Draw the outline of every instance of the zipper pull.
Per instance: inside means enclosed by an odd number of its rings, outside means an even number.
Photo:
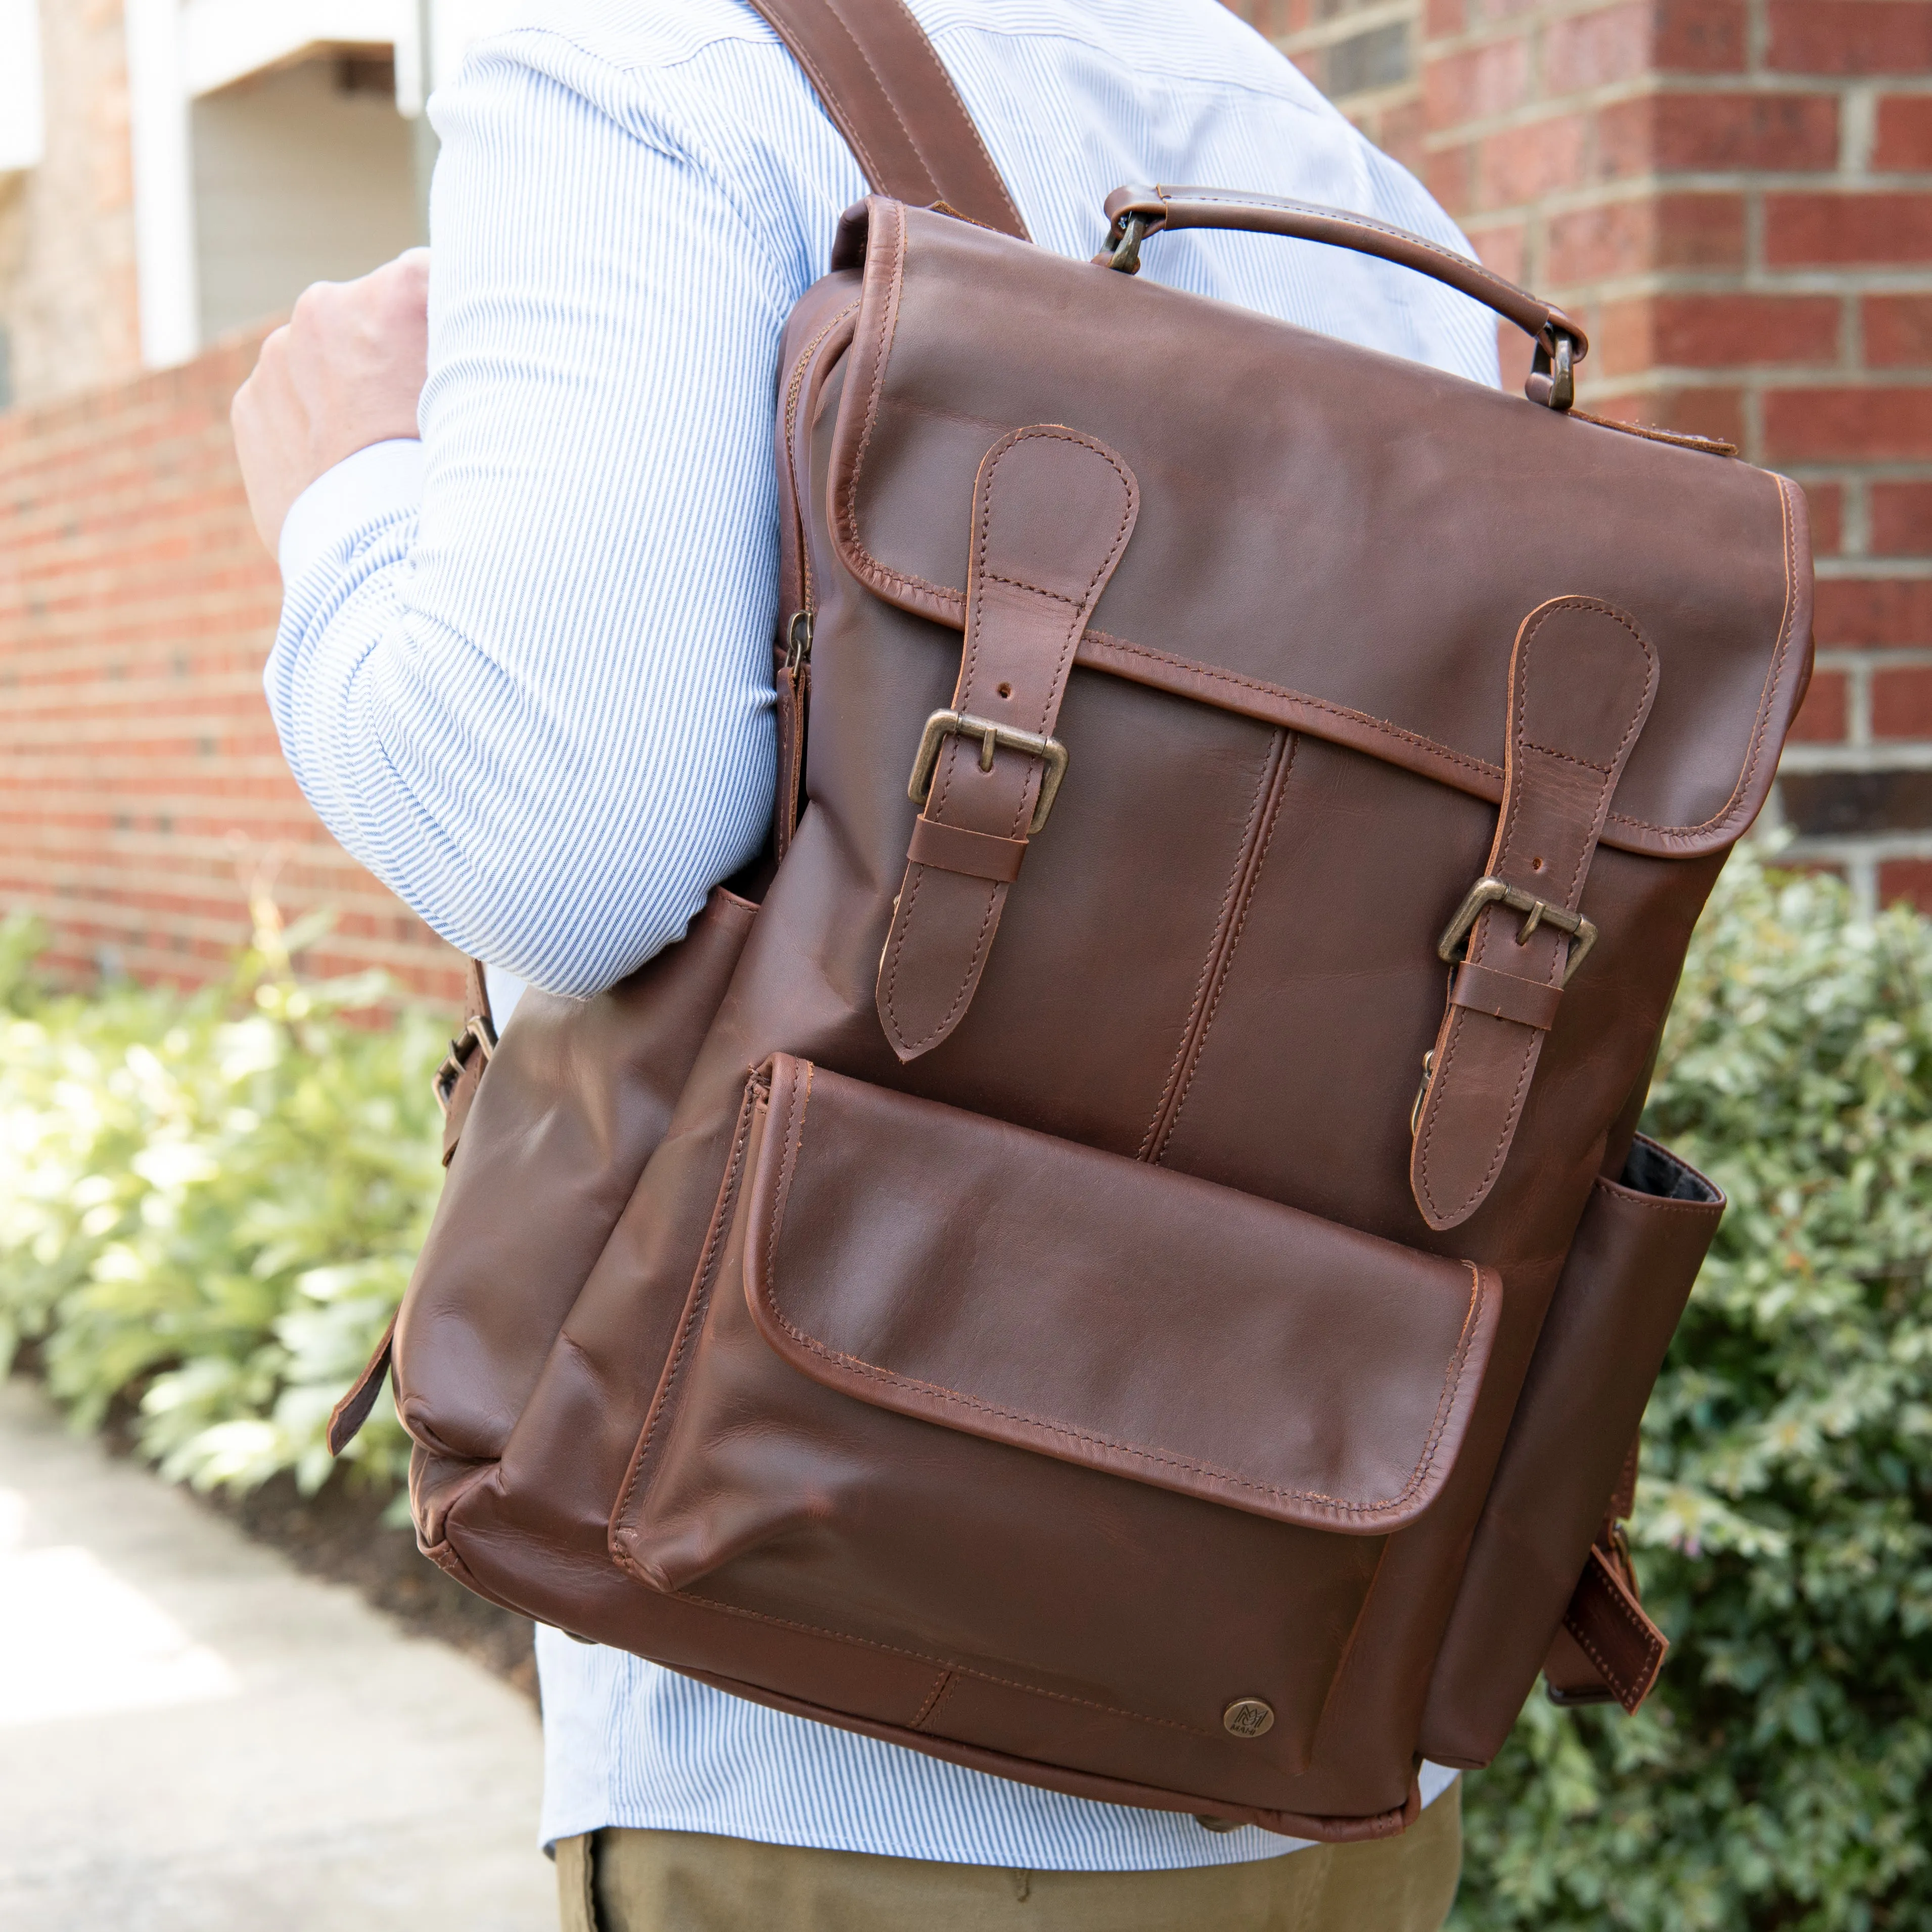
[[[801,666],[809,660],[812,640],[813,614],[808,608],[796,611],[790,619],[788,635],[788,649],[784,668],[787,676],[796,679]]]

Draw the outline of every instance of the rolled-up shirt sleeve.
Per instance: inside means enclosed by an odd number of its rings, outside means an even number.
[[[770,643],[776,614],[776,501],[770,418],[780,330],[836,208],[748,217],[745,182],[729,185],[640,84],[544,34],[517,34],[474,57],[438,100],[430,363],[416,460],[379,445],[321,478],[295,507],[284,542],[284,612],[265,676],[268,699],[290,767],[316,811],[343,844],[456,946],[550,990],[583,995],[608,985],[681,934],[710,887],[754,856],[767,830],[773,776]]]

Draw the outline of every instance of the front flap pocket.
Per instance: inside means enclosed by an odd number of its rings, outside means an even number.
[[[1496,1277],[1240,1192],[870,1085],[780,1054],[771,1064],[771,1115],[748,1184],[745,1293],[764,1340],[800,1372],[860,1402],[1286,1522],[1376,1534],[1412,1522],[1442,1490],[1474,1408],[1500,1304]]]
[[[1144,1784],[1172,1785],[1180,1750],[1201,1780],[1300,1768],[1391,1533],[1425,1510],[1448,1479],[1478,1395],[1501,1293],[1488,1271],[1418,1252],[1226,1188],[777,1058],[752,1079],[704,1259],[610,1529],[614,1555],[645,1582],[773,1628],[836,1637],[866,1680],[841,1706],[1018,1757],[1044,1756]],[[1269,1712],[1264,1735],[1229,1727],[1252,1707]],[[910,1670],[917,1681],[899,1704],[887,1677]]]
[[[764,1339],[796,1369],[849,1397],[956,1430],[1293,1524],[1371,1534],[1398,1529],[1425,1510],[1448,1478],[1475,1402],[1500,1301],[1496,1277],[1473,1265],[1423,1254],[1235,1190],[848,1078],[782,1054],[770,1064],[770,1117],[748,1185],[745,1292]]]

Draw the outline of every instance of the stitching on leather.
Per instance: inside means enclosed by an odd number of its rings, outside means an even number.
[[[1789,479],[1776,476],[1783,524],[1786,596],[1777,645],[1760,693],[1757,716],[1745,766],[1724,803],[1713,816],[1694,826],[1672,826],[1612,810],[1605,820],[1633,832],[1651,834],[1678,851],[1724,826],[1740,808],[1762,754],[1772,698],[1778,687],[1791,640],[1796,584],[1795,523],[1791,512]],[[964,609],[964,593],[887,566],[868,548],[859,531],[856,506],[858,486],[883,390],[890,343],[896,323],[898,284],[902,275],[904,238],[902,224],[891,309],[874,370],[865,428],[838,502],[839,532],[859,562],[855,573],[875,588],[896,584],[917,601],[956,615]],[[1250,679],[1094,631],[1086,633],[1107,647],[1143,655],[1210,680],[1277,694],[1351,720],[1493,779],[1501,776],[1500,767],[1393,724],[1263,680]]]
[[[976,123],[966,108],[952,80],[949,70],[934,52],[933,58],[940,79],[959,110],[962,118],[987,166],[992,182],[1018,232],[1017,238],[1031,241],[1030,235],[1008,187],[985,143]]]
[[[1283,730],[1280,757],[1268,785],[1270,800],[1258,848],[1246,866],[1236,920],[1217,964],[1211,998],[1189,1054],[1186,1070],[1154,1159],[1160,1161],[1177,1131],[1226,988],[1278,824],[1298,744],[1297,734]]]
[[[1609,1609],[1637,1636],[1643,1648],[1645,1677],[1652,1677],[1663,1653],[1663,1645],[1652,1628],[1633,1608],[1620,1591],[1605,1586],[1604,1599]],[[1564,1627],[1597,1666],[1606,1682],[1626,1704],[1636,1690],[1634,1681],[1617,1672],[1579,1620],[1567,1608],[1564,1619]]]
[[[1402,1490],[1394,1497],[1361,1503],[1315,1491],[1291,1490],[1244,1478],[1218,1466],[1156,1449],[1122,1442],[1028,1412],[1009,1408],[920,1378],[905,1376],[830,1348],[794,1324],[778,1302],[775,1276],[780,1203],[776,1201],[764,1274],[763,1298],[774,1321],[795,1342],[826,1361],[868,1378],[940,1399],[1142,1461],[1182,1471],[1285,1501],[1316,1502],[1348,1517],[1372,1517],[1398,1510],[1427,1479],[1454,1402],[1483,1304],[1481,1275],[1474,1263],[1463,1262],[1471,1275],[1470,1299],[1458,1341],[1447,1365],[1435,1414],[1417,1463]]]
[[[822,72],[800,44],[795,44],[788,35],[778,36],[812,82],[814,90],[831,118],[831,103],[837,98]],[[880,172],[855,128],[845,127],[841,120],[840,131],[857,159],[869,184],[878,179]],[[845,25],[842,17],[838,22],[842,28]],[[838,19],[835,9],[826,8]],[[850,39],[850,28],[845,28]]]
[[[748,1081],[731,1153],[714,1208],[712,1223],[688,1298],[685,1315],[660,1397],[647,1418],[613,1516],[613,1523],[627,1516],[655,1436],[677,1406],[677,1393],[689,1346],[709,1307],[717,1268],[734,1214],[756,1105],[752,1084]]]
[[[982,580],[1000,583],[1079,608],[1077,600],[1068,595],[1022,580],[990,572],[983,573]]]
[[[1573,754],[1524,739],[1521,742],[1522,748],[1606,776],[1611,775],[1612,768]]]
[[[1246,870],[1256,820],[1263,810],[1274,772],[1272,763],[1265,760],[1237,844],[1234,862],[1214,920],[1208,947],[1186,1018],[1153,1114],[1135,1158],[1151,1161],[1162,1138],[1160,1133],[1205,1000],[1213,984],[1215,965],[1222,955],[1230,910]]]
[[[935,198],[940,192],[940,184],[922,148],[915,137],[866,49],[839,10],[835,0],[823,0],[826,9],[846,35],[872,77],[893,120],[926,176],[927,184],[932,188]],[[863,170],[870,181],[877,182],[878,171],[869,166]],[[832,98],[821,92],[821,99],[828,101]]]

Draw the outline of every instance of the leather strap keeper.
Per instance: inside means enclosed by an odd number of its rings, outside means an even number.
[[[915,820],[908,855],[910,863],[936,867],[962,875],[1010,884],[1018,877],[1029,842],[1024,837],[1008,838],[943,824],[922,815]]]
[[[1615,1560],[1594,1544],[1544,1669],[1552,1701],[1565,1706],[1616,1701],[1629,1714],[1636,1712],[1654,1685],[1669,1648],[1669,1641],[1647,1616]]]
[[[1561,997],[1561,988],[1517,975],[1465,962],[1456,970],[1450,1004],[1546,1033],[1554,1024]]]

